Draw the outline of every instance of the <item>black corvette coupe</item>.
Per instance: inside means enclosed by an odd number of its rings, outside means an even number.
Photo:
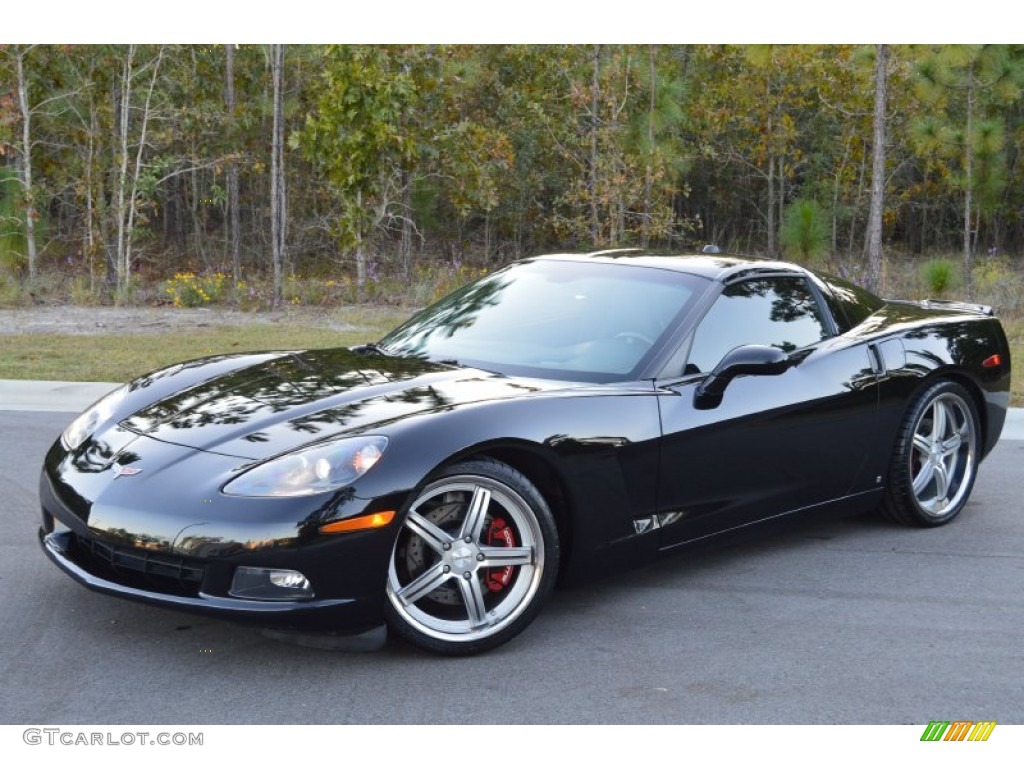
[[[777,519],[877,510],[899,522],[924,526],[946,524],[965,508],[980,462],[998,440],[1009,402],[1010,354],[1004,331],[989,307],[953,302],[885,301],[849,284],[788,263],[712,253],[663,257],[636,250],[529,258],[486,276],[418,314],[377,343],[359,347],[216,356],[172,366],[125,384],[76,418],[47,453],[41,479],[42,545],[55,564],[90,589],[160,605],[291,627],[309,625],[382,635],[383,625],[419,646],[446,654],[474,653],[506,642],[531,623],[555,582],[603,574],[710,537]]]

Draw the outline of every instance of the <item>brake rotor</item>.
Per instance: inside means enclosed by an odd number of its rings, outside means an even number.
[[[446,494],[441,503],[429,511],[421,514],[428,520],[443,530],[451,534],[457,533],[462,523],[459,514],[464,505],[461,499],[453,498],[456,494]],[[404,559],[407,571],[414,578],[436,563],[439,557],[419,536],[413,535],[408,538],[404,548]],[[462,600],[458,590],[452,586],[441,586],[426,595],[429,600],[445,605],[462,606]],[[401,550],[398,556],[403,557]]]

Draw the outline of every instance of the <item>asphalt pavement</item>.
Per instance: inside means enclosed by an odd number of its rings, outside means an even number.
[[[932,720],[993,720],[1003,724],[1024,722],[1024,523],[1019,488],[1024,442],[1005,438],[982,465],[971,503],[955,523],[932,530],[909,529],[866,516],[829,522],[678,557],[576,589],[556,591],[536,622],[521,637],[491,653],[466,659],[439,659],[391,638],[381,651],[360,654],[320,650],[280,643],[244,626],[128,602],[84,590],[52,566],[38,546],[38,473],[45,450],[75,412],[112,385],[4,384],[0,388],[0,624],[0,724],[334,723],[545,724],[587,723],[668,724],[925,724]]]

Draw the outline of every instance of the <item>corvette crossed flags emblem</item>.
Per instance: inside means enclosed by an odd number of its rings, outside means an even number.
[[[111,465],[111,468],[115,476],[115,478],[123,476],[132,476],[142,472],[142,468],[125,466],[116,462]]]

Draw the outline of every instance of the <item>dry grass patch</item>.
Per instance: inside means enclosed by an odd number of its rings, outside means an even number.
[[[348,346],[378,339],[405,315],[400,310],[377,314],[354,326],[328,319],[318,326],[299,320],[231,325],[214,325],[168,330],[151,327],[149,333],[126,333],[106,326],[93,333],[50,333],[42,332],[0,333],[0,379],[19,379],[122,382],[168,364],[208,355],[278,349],[298,349]]]

